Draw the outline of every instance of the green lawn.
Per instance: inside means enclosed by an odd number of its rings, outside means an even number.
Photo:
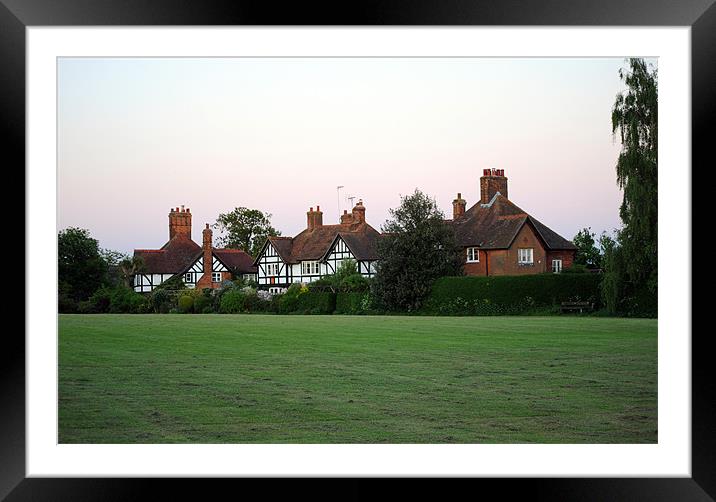
[[[59,442],[64,443],[503,443],[655,443],[657,439],[657,320],[577,317],[435,317],[227,315],[59,315]]]

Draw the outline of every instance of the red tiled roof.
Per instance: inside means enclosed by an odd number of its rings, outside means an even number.
[[[134,249],[134,256],[142,258],[145,266],[145,273],[152,274],[175,274],[181,272],[198,258],[201,252],[201,247],[183,234],[177,234],[160,249],[156,250],[144,249]]]
[[[253,258],[247,253],[242,250],[236,249],[218,248],[213,249],[213,253],[227,268],[236,273],[257,273],[257,267],[253,265]]]
[[[462,247],[475,246],[485,249],[502,249],[509,248],[517,234],[526,223],[531,224],[542,239],[548,249],[556,250],[577,249],[573,244],[528,214],[505,197],[498,193],[489,204],[476,203],[462,215],[450,223],[454,226],[457,243]]]
[[[381,234],[365,222],[359,223],[349,223],[319,226],[312,229],[306,229],[294,237],[269,237],[268,239],[285,263],[296,263],[307,260],[320,260],[326,254],[337,235],[341,235],[349,246],[358,260],[377,259],[376,242]]]

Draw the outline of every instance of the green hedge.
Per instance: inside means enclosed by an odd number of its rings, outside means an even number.
[[[522,314],[534,311],[556,310],[561,302],[572,301],[588,301],[594,303],[596,308],[600,308],[600,297],[599,286],[601,279],[600,274],[554,274],[553,273],[523,276],[471,277],[444,277],[436,280],[423,310],[428,313],[441,314],[485,315]]]
[[[336,298],[336,306],[335,313],[340,314],[363,314],[371,312],[372,307],[374,303],[373,298],[370,292],[366,291],[367,292],[355,292],[337,293]]]
[[[331,292],[303,292],[296,299],[294,312],[304,314],[332,314],[336,308],[336,294]]]

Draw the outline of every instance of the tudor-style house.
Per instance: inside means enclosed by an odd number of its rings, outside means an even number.
[[[162,283],[174,277],[181,277],[187,288],[218,288],[222,281],[238,277],[252,280],[256,280],[256,270],[251,256],[241,250],[233,249],[214,248],[212,242],[212,231],[207,223],[202,232],[203,241],[201,247],[191,239],[192,217],[189,208],[180,207],[170,209],[169,218],[169,240],[159,249],[134,249],[134,256],[142,258],[143,264],[141,272],[135,275],[133,280],[134,290],[138,292],[150,292]]]
[[[307,213],[307,228],[294,237],[269,237],[264,244],[254,262],[257,269],[258,285],[274,293],[283,292],[291,283],[310,283],[326,275],[333,274],[344,260],[354,260],[360,273],[366,277],[372,277],[376,272],[377,252],[377,243],[381,234],[367,223],[365,217],[365,207],[360,199],[350,214],[345,209],[339,224],[323,225],[323,214],[317,205],[315,212],[312,207]]]
[[[507,180],[502,169],[485,169],[480,180],[480,200],[466,211],[466,202],[459,192],[453,203],[453,219],[447,222],[454,226],[457,243],[462,248],[463,266],[466,275],[518,275],[551,272],[558,273],[572,265],[576,249],[573,243],[559,235],[517,206],[508,199]]]

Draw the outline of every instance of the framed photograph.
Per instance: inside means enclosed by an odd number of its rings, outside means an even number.
[[[275,12],[255,4],[210,2],[125,7],[121,4],[0,0],[3,126],[13,167],[23,165],[26,185],[25,334],[9,336],[4,358],[1,495],[11,500],[44,497],[78,499],[134,493],[138,480],[97,478],[210,477],[433,477],[520,478],[519,487],[542,499],[711,500],[715,497],[713,374],[702,334],[691,330],[692,164],[705,161],[706,127],[714,112],[716,7],[695,1],[671,8],[650,3],[540,2],[517,8],[483,2],[368,6],[353,14],[308,8]],[[666,257],[676,241],[680,246],[679,267]],[[653,165],[650,177],[633,166]],[[663,255],[657,278],[656,243]]]

